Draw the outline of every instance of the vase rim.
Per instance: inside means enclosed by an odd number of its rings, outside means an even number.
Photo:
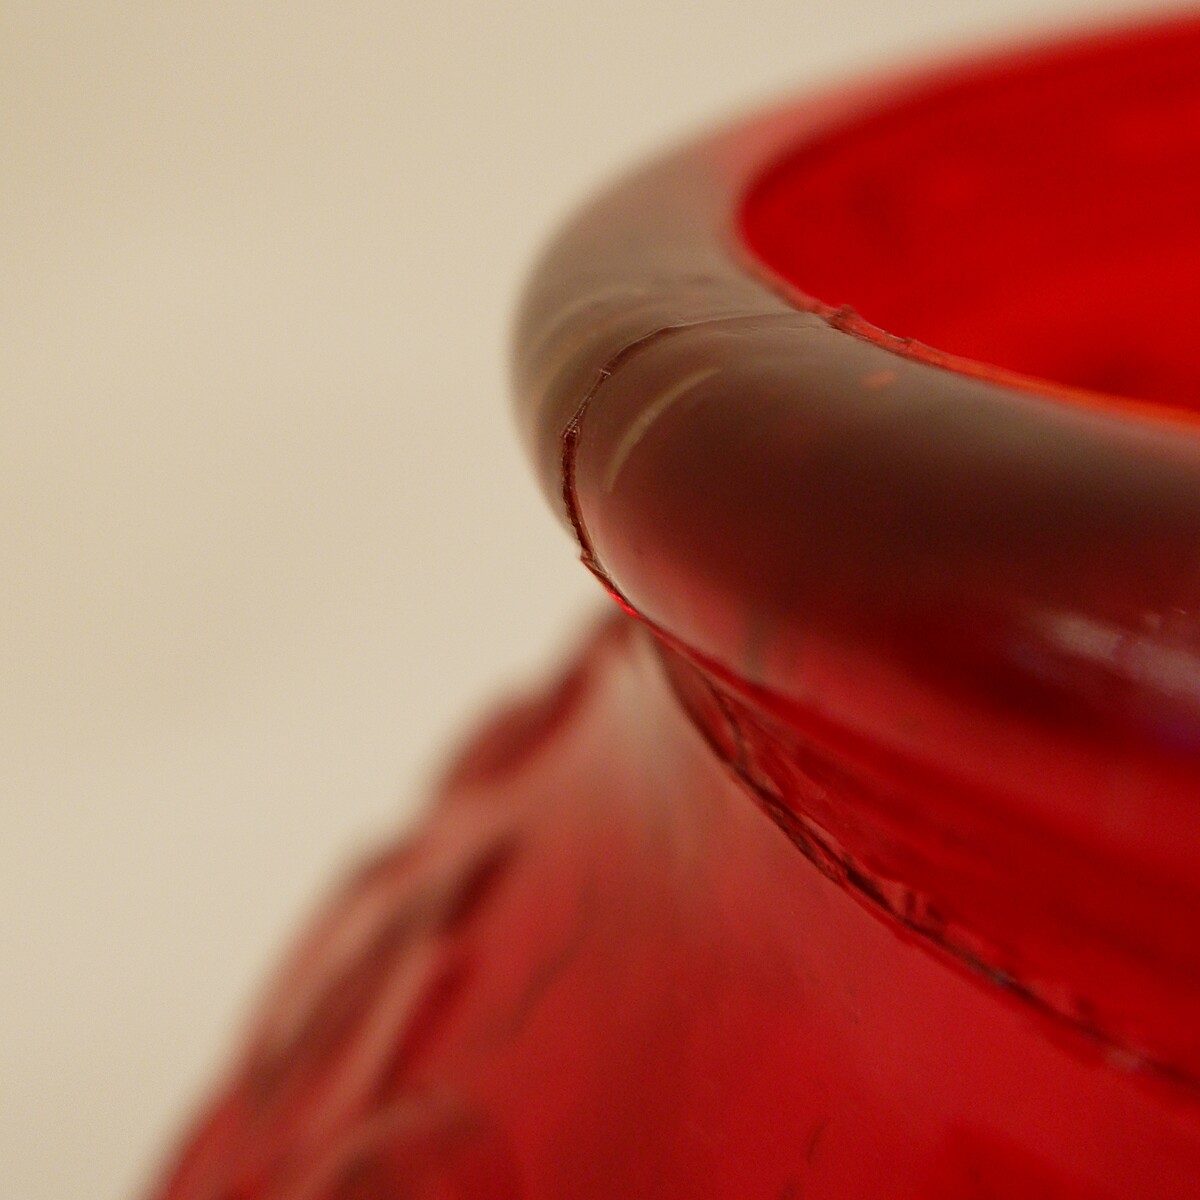
[[[919,855],[896,851],[901,826],[953,835],[973,869],[1003,872],[1018,892],[1029,883],[1028,858],[1005,859],[993,823],[1043,831],[1064,849],[1064,872],[1084,857],[1113,865],[1126,914],[1138,887],[1172,891],[1181,914],[1200,901],[1200,568],[1200,425],[1190,409],[1042,379],[894,337],[845,308],[813,298],[746,238],[747,213],[774,179],[860,123],[960,89],[1156,56],[1200,67],[1200,17],[1185,16],[1143,28],[1122,28],[843,88],[737,122],[634,171],[578,214],[549,246],[527,286],[516,327],[514,373],[519,418],[545,489],[578,540],[582,556],[610,592],[739,711],[757,713],[770,743],[765,756],[797,774],[870,763],[869,779],[832,814],[890,878],[920,886]],[[1182,925],[1166,932],[1187,971],[1189,934]],[[803,809],[813,794],[808,783],[781,801]]]

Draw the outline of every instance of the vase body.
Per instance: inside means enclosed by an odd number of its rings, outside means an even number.
[[[682,711],[652,642],[622,617],[601,628],[569,675],[544,697],[508,712],[476,739],[419,835],[381,854],[348,882],[284,973],[243,1062],[162,1194],[176,1200],[213,1196],[359,1200],[407,1197],[817,1196],[853,1200],[879,1192],[902,1198],[1195,1196],[1200,1139],[1196,1110],[1087,1035],[1035,1012],[1001,980],[977,977],[906,929],[900,902],[855,891],[831,864],[820,870],[759,808]]]
[[[1103,259],[1112,278],[1187,298],[1182,260],[1200,240],[1200,181],[1179,156],[1200,111],[1200,25],[1182,22],[812,101],[725,131],[647,169],[586,210],[547,252],[523,306],[515,370],[523,424],[546,487],[616,605],[551,688],[500,713],[458,756],[419,832],[366,863],[331,901],[286,965],[234,1072],[155,1193],[159,1200],[384,1200],[412,1197],[1046,1198],[1073,1200],[1200,1196],[1200,659],[1199,655],[1200,441],[1189,401],[1196,351],[1139,310],[1097,337],[1114,307],[1092,302],[1087,264]],[[1025,137],[1030,105],[1060,95],[1092,97],[1096,80],[1113,85],[1081,139],[1139,158],[1177,252],[1171,261],[1137,220],[1147,191],[1072,221],[1066,180],[1037,218],[1013,222],[987,204],[1052,161],[1045,141]],[[972,213],[994,216],[950,267],[916,267]],[[842,288],[942,347],[888,334],[830,294]],[[1033,299],[1014,304],[1002,267],[1033,239]],[[920,176],[918,203],[878,182],[896,155]],[[893,270],[874,283],[870,265],[888,252]]]

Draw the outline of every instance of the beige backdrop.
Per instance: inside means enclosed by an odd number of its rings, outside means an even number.
[[[279,941],[348,854],[409,814],[448,739],[489,696],[548,661],[599,598],[536,494],[509,427],[503,347],[513,294],[539,240],[586,189],[662,140],[756,100],[885,62],[1018,30],[1090,20],[1113,7],[1090,0],[737,0],[546,0],[320,3],[0,2],[0,1192],[16,1200],[130,1197],[210,1076]]]

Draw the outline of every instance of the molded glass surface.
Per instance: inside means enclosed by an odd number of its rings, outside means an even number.
[[[819,96],[714,134],[630,176],[583,211],[546,250],[523,299],[513,372],[521,422],[546,491],[617,606],[553,688],[502,712],[461,752],[419,833],[375,857],[334,897],[287,964],[239,1061],[154,1195],[161,1200],[392,1200],[401,1197],[709,1197],[1082,1200],[1196,1197],[1200,1183],[1200,546],[1200,357],[1191,331],[1200,316],[1200,21],[1186,20]]]

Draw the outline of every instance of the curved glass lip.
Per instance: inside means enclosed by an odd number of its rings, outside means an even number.
[[[1008,49],[827,92],[738,121],[635,170],[578,213],[548,246],[527,284],[515,328],[513,374],[518,419],[544,490],[603,586],[675,656],[694,668],[737,752],[736,771],[780,824],[811,824],[857,872],[934,901],[996,973],[1079,1026],[1117,1033],[1143,1067],[1200,1093],[1200,1052],[1193,1031],[1200,986],[1194,916],[1200,903],[1200,424],[1187,410],[1048,382],[904,341],[798,290],[756,260],[738,228],[745,197],[784,156],[886,105],[984,73],[1182,36],[1200,48],[1200,14]],[[711,745],[725,738],[687,709]]]
[[[513,375],[517,413],[543,484],[557,507],[562,493],[558,442],[573,381],[568,372],[549,378],[546,360],[564,357],[568,341],[579,356],[614,357],[638,338],[683,322],[736,315],[791,313],[817,315],[835,332],[872,345],[893,356],[1018,395],[1069,404],[1114,417],[1195,431],[1200,428],[1200,411],[1029,374],[896,335],[849,308],[832,305],[782,276],[749,245],[742,223],[747,199],[799,147],[824,139],[896,103],[992,75],[1010,75],[1031,64],[1117,49],[1130,42],[1191,35],[1200,47],[1200,13],[1163,11],[1146,20],[1130,16],[1095,29],[1067,29],[1048,39],[1031,36],[1004,45],[894,71],[853,86],[823,91],[737,120],[630,174],[568,223],[539,259],[522,296],[513,336]],[[691,304],[683,291],[707,271],[709,291]],[[637,258],[611,251],[632,237],[640,242]],[[639,312],[626,323],[617,310],[632,300]],[[666,239],[650,240],[663,227],[671,230]],[[563,419],[550,421],[547,406]]]
[[[736,122],[634,171],[582,210],[549,245],[525,290],[515,330],[514,380],[518,417],[546,494],[578,539],[582,557],[612,594],[670,646],[798,736],[869,749],[935,780],[953,779],[962,807],[950,823],[971,822],[974,805],[1043,824],[1165,877],[1192,880],[1200,853],[1200,569],[1200,419],[1183,409],[1045,381],[894,338],[850,312],[832,309],[778,277],[753,255],[738,227],[745,197],[774,165],[801,145],[919,91],[1064,56],[1111,52],[1129,41],[1185,36],[1200,45],[1200,16],[1192,14],[994,51],[829,92]],[[896,440],[888,444],[854,384],[884,371],[900,375],[896,406],[917,398],[912,430],[892,414]],[[843,459],[817,483],[786,459],[789,445],[802,453],[809,420]],[[1101,814],[1092,799],[1118,771],[1136,776],[1147,808]],[[920,518],[896,547],[879,528],[872,497]],[[844,479],[881,467],[864,500]],[[859,428],[871,434],[879,463],[868,462]],[[743,438],[752,412],[763,436]],[[969,491],[976,466],[987,485]]]

